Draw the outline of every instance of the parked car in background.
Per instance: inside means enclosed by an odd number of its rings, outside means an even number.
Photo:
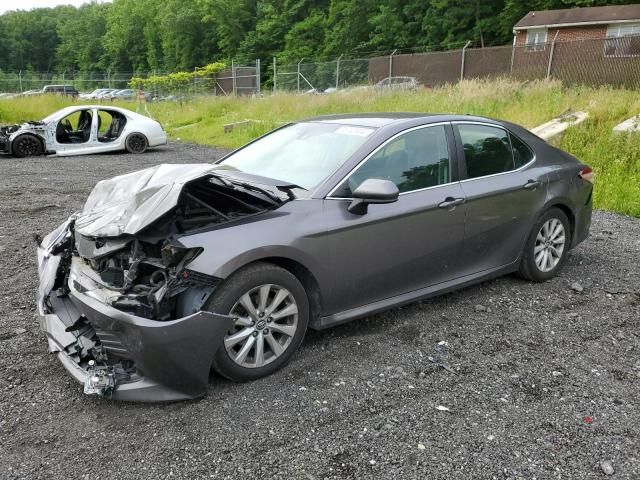
[[[25,96],[29,96],[38,95],[42,94],[42,89],[33,89],[29,90],[23,91],[21,95]]]
[[[40,242],[38,249],[39,276],[38,309],[50,348],[74,378],[84,384],[85,391],[125,400],[154,401],[192,398],[206,394],[211,367],[230,380],[243,381],[260,378],[283,367],[301,344],[307,328],[322,329],[512,272],[537,283],[554,278],[566,260],[569,250],[587,238],[591,222],[593,177],[590,167],[515,124],[474,116],[377,113],[313,118],[283,126],[212,164],[162,165],[98,182],[82,208]]]
[[[406,90],[415,90],[420,86],[416,78],[408,76],[392,76],[383,79],[378,82],[374,85],[374,88],[379,89]]]
[[[48,94],[67,95],[76,98],[79,96],[78,90],[74,87],[70,85],[45,85],[40,93],[44,94]]]
[[[12,154],[17,157],[37,156],[43,154],[62,156],[80,155],[114,151],[127,151],[131,153],[143,153],[147,148],[166,144],[167,136],[159,123],[151,118],[121,108],[90,105],[83,105],[64,108],[39,121],[32,121],[0,128],[0,152]]]
[[[123,101],[128,101],[135,100],[138,91],[134,89],[124,89],[120,90],[117,90],[106,95],[102,98],[114,101],[120,100]]]
[[[109,94],[115,91],[116,91],[116,89],[106,88],[100,88],[88,93],[84,93],[79,95],[80,100],[81,99],[97,99],[104,95]]]

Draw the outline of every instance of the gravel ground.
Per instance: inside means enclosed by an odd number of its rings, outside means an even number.
[[[322,332],[309,332],[300,351],[288,367],[273,376],[248,384],[234,384],[212,376],[207,397],[197,401],[155,405],[117,403],[85,395],[54,357],[46,353],[46,341],[39,330],[34,302],[37,274],[32,234],[48,232],[79,208],[95,181],[163,162],[203,162],[222,155],[222,151],[175,143],[141,156],[107,155],[57,159],[0,159],[0,478],[277,478],[292,479],[357,478],[603,478],[640,478],[640,270],[640,220],[596,211],[590,240],[574,250],[559,277],[545,284],[531,284],[510,276]]]

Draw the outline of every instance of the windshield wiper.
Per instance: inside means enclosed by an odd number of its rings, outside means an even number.
[[[242,187],[248,190],[258,192],[262,194],[275,205],[279,205],[282,203],[282,199],[272,192],[267,189],[262,188],[255,185],[244,182],[231,182],[234,184]]]

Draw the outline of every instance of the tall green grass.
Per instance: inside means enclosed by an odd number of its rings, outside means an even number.
[[[230,148],[235,148],[285,122],[322,114],[395,111],[472,114],[508,120],[531,128],[569,110],[585,110],[591,115],[586,122],[571,129],[554,143],[592,166],[596,173],[595,206],[640,217],[640,134],[614,134],[611,128],[621,121],[640,112],[640,96],[638,91],[613,88],[565,87],[558,81],[517,82],[503,79],[491,81],[467,80],[454,85],[412,92],[378,92],[366,89],[337,92],[330,95],[300,95],[284,93],[257,98],[204,97],[181,103],[166,102],[146,105],[150,114],[162,123],[173,139]],[[59,97],[25,97],[0,101],[0,123],[40,118],[72,102]],[[253,120],[248,126],[235,128],[231,133],[224,133],[224,124]],[[128,108],[135,110],[136,104],[123,104]]]

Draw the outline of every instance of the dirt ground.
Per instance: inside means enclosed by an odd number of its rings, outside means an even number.
[[[95,181],[160,163],[200,163],[219,157],[224,151],[181,144],[172,144],[140,156],[106,155],[72,158],[0,159],[0,478],[50,479],[57,478],[123,479],[146,478],[268,478],[301,479],[366,478],[492,479],[541,478],[640,478],[640,220],[609,213],[595,211],[591,238],[572,252],[560,276],[544,284],[532,284],[510,276],[321,332],[309,332],[302,347],[289,366],[273,376],[249,384],[234,384],[212,375],[208,395],[197,401],[153,405],[119,403],[85,395],[48,350],[39,328],[35,306],[37,271],[33,234],[49,232],[80,207]]]

